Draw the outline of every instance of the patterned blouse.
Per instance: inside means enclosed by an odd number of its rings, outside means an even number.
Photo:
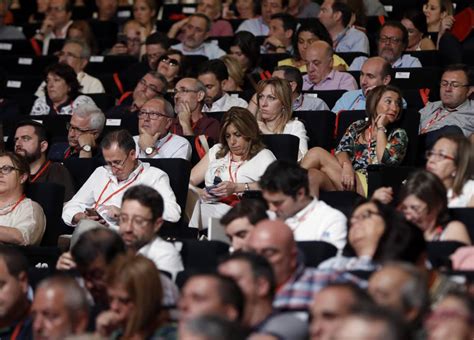
[[[367,168],[369,164],[379,164],[376,153],[376,140],[374,139],[370,142],[370,151],[366,143],[359,143],[360,129],[367,123],[363,120],[358,120],[349,126],[341,140],[336,150],[336,153],[343,152],[347,152],[352,162],[354,170],[367,175]],[[387,143],[380,164],[391,165],[391,166],[400,164],[405,156],[408,143],[408,137],[406,131],[403,129],[396,129],[391,131],[387,137]]]

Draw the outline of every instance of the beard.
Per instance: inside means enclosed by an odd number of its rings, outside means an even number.
[[[18,149],[17,148],[16,153],[22,155],[28,162],[30,164],[40,159],[42,155],[39,145],[33,152],[29,152],[23,149]]]

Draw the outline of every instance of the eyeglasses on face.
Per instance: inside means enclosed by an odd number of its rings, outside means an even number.
[[[196,93],[200,91],[198,90],[183,88],[175,88],[173,91],[175,95],[178,94],[179,94]]]
[[[70,58],[76,58],[81,59],[81,56],[78,56],[71,53],[71,52],[58,51],[54,53],[55,56],[59,58],[63,57]]]
[[[388,43],[394,44],[398,44],[403,40],[401,39],[396,37],[380,36],[379,40],[380,42],[385,44]]]
[[[147,118],[151,120],[156,120],[161,117],[166,118],[171,118],[164,114],[159,112],[149,111],[141,110],[138,112],[138,116],[140,119],[144,119]]]
[[[4,175],[6,175],[10,174],[13,170],[20,171],[20,169],[16,167],[8,165],[3,165],[5,166],[0,167],[0,173]]]
[[[119,224],[122,225],[126,225],[130,223],[134,226],[141,228],[146,226],[146,225],[152,221],[153,220],[148,218],[148,219],[141,216],[139,216],[135,215],[130,218],[128,215],[124,214],[120,214],[118,218]]]
[[[67,131],[74,131],[74,132],[82,134],[92,132],[96,130],[94,129],[82,129],[78,127],[71,125],[72,124],[68,122],[67,121],[66,126]]]
[[[444,80],[443,79],[440,83],[440,86],[443,87],[447,87],[452,86],[450,87],[455,88],[467,87],[471,86],[467,84],[462,84],[458,82],[451,82]]]
[[[171,58],[168,56],[163,56],[159,58],[160,63],[161,61],[171,66],[175,67],[180,66],[180,65],[179,61],[173,58]]]
[[[349,222],[354,223],[358,221],[365,220],[370,218],[374,215],[380,216],[382,215],[378,212],[371,210],[367,210],[363,212],[356,215],[352,215]]]
[[[129,154],[128,153],[124,160],[120,161],[121,160],[107,161],[105,162],[108,166],[112,168],[112,167],[118,169],[122,169],[129,156]]]
[[[450,160],[454,161],[455,159],[455,157],[447,155],[442,153],[438,153],[431,150],[429,150],[425,152],[426,159],[432,158],[431,157],[436,160]]]
[[[414,212],[416,215],[420,215],[427,209],[427,205],[409,205],[403,204],[398,208],[404,213],[408,213],[406,212],[410,211]]]
[[[141,79],[138,83],[146,89],[150,89],[152,91],[156,93],[158,93],[160,92],[156,85],[147,83],[148,82],[144,79]]]

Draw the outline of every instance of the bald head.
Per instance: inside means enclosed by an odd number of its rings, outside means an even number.
[[[309,78],[312,83],[317,84],[326,78],[331,71],[333,67],[333,50],[331,46],[325,41],[320,40],[315,42],[314,42],[307,48],[306,55],[306,62],[308,73]]]
[[[251,231],[248,239],[246,248],[263,256],[270,262],[274,271],[276,279],[278,285],[286,281],[296,269],[296,263],[297,249],[292,230],[283,222],[279,220],[272,221],[270,220],[264,220],[256,225],[256,227]]]
[[[362,66],[360,76],[360,84],[363,91],[364,95],[366,95],[368,91],[377,86],[382,85],[386,85],[390,83],[391,79],[392,68],[390,63],[383,58],[378,56],[376,57],[372,57],[366,60]]]

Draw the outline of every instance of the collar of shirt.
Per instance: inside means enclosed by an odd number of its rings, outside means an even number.
[[[205,51],[206,45],[206,44],[204,41],[201,45],[193,49],[191,49],[187,47],[182,43],[181,43],[183,51],[195,54],[199,54],[206,55]],[[202,53],[199,53],[200,52]]]
[[[392,64],[392,68],[402,68],[403,66],[404,59],[406,55],[403,55],[403,54]]]
[[[58,37],[54,32],[54,29],[51,33],[51,37],[54,38],[58,38],[62,39],[66,38],[66,36],[69,26],[74,22],[71,20],[61,29],[60,34]]]
[[[286,219],[285,223],[289,225],[298,224],[302,223],[305,219],[309,217],[310,216],[304,216],[311,213],[315,206],[318,202],[318,198],[313,198],[313,200],[305,207],[299,211],[294,215]]]
[[[141,170],[142,168],[145,172],[149,167],[149,163],[143,163],[139,160],[137,160],[138,164],[138,165],[129,175],[125,180],[120,182],[127,182],[131,179],[135,177]],[[117,178],[107,166],[106,171],[107,175],[111,181],[115,183],[115,184],[119,184],[119,182]]]
[[[321,80],[318,84],[315,84],[316,86],[320,85],[329,80],[331,80],[335,77],[336,73],[336,71],[335,70],[331,70],[325,78]]]
[[[295,110],[297,109],[303,104],[304,98],[303,94],[300,94],[294,101],[292,107],[293,110]]]
[[[167,142],[169,137],[171,134],[172,133],[168,131],[168,133],[161,138],[156,141],[155,144],[155,148],[157,148],[161,147]]]
[[[203,107],[203,112],[218,111],[223,111],[223,109],[222,109],[225,105],[226,102],[230,96],[226,93],[223,93],[223,94],[219,99],[214,102],[213,102],[211,107],[209,107],[205,104]]]
[[[79,82],[80,83],[81,83],[86,75],[84,71],[82,71],[77,74],[77,79]]]
[[[455,108],[454,109],[450,109],[444,106],[444,105],[441,101],[441,104],[436,108],[442,107],[443,110],[450,112],[454,112],[459,111],[463,112],[468,111],[468,107],[470,103],[470,101],[471,100],[467,99],[465,101]]]

